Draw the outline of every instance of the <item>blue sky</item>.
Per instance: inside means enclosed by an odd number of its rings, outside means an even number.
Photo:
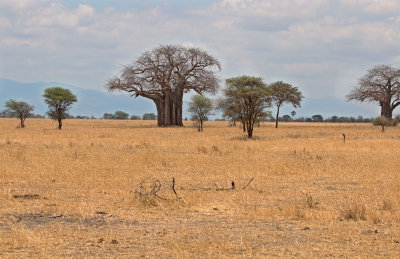
[[[335,97],[344,98],[366,70],[377,64],[389,64],[400,67],[400,0],[245,0],[161,1],[113,0],[0,0],[0,77],[23,82],[57,81],[85,88],[103,91],[106,80],[119,72],[122,66],[132,61],[143,52],[163,44],[175,43],[204,49],[222,61],[221,79],[245,74],[262,77],[266,83],[282,80],[299,87],[306,97],[315,98]]]

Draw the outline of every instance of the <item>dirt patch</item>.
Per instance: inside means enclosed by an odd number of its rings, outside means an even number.
[[[60,215],[44,214],[40,213],[34,214],[28,213],[26,214],[8,214],[4,216],[7,221],[13,224],[24,224],[25,227],[33,229],[56,223],[60,224],[68,225],[72,225],[79,224],[85,227],[93,228],[116,227],[120,225],[123,226],[128,226],[139,225],[138,221],[125,221],[112,216],[105,217],[104,214],[99,214],[102,216],[98,216],[89,218],[84,218],[69,216]],[[5,229],[8,227],[4,225],[3,228]]]

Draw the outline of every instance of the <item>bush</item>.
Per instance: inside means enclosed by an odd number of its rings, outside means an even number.
[[[378,116],[380,117],[376,117],[373,121],[373,125],[376,126],[392,126],[393,124],[390,120],[383,116]]]
[[[397,123],[393,121],[391,121],[385,117],[384,116],[380,116],[376,118],[373,121],[373,125],[376,126],[381,126],[382,128],[382,130],[380,131],[384,132],[385,130],[385,126],[396,126]]]

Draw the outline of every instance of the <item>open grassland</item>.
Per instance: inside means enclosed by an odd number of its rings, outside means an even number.
[[[182,128],[156,128],[155,122],[90,120],[66,120],[62,131],[56,130],[56,122],[44,119],[27,119],[26,129],[17,129],[18,121],[14,119],[0,119],[0,258],[49,257],[168,257],[293,257],[399,258],[400,190],[400,127],[390,128],[384,133],[369,124],[343,124],[281,123],[279,129],[274,129],[273,124],[265,123],[255,130],[254,140],[247,140],[238,127],[228,127],[226,122],[210,122],[205,124],[205,131],[200,133],[190,126]],[[171,187],[173,176],[176,182],[177,199]],[[229,190],[231,181],[235,181],[235,189]],[[343,143],[342,133],[347,135]]]

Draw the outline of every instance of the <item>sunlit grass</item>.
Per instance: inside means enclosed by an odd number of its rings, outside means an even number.
[[[283,123],[275,130],[272,123],[264,123],[254,130],[254,140],[248,140],[238,127],[228,127],[226,122],[207,122],[201,134],[187,122],[184,128],[157,128],[154,121],[65,120],[63,130],[59,131],[54,121],[43,119],[27,119],[25,129],[17,129],[18,120],[0,118],[0,257],[49,256],[129,257],[145,255],[167,257],[185,257],[192,255],[199,257],[247,256],[356,257],[395,256],[398,252],[400,184],[400,128],[388,128],[383,134],[379,128],[368,124]],[[157,178],[161,184],[158,196],[140,200],[135,193],[141,182],[153,183]],[[170,187],[173,176],[176,181],[177,200]],[[26,194],[37,194],[36,198],[14,198]],[[231,181],[235,181],[235,189],[226,191],[231,185]],[[253,177],[253,181],[245,189],[241,190]],[[347,134],[344,142],[342,133]]]

